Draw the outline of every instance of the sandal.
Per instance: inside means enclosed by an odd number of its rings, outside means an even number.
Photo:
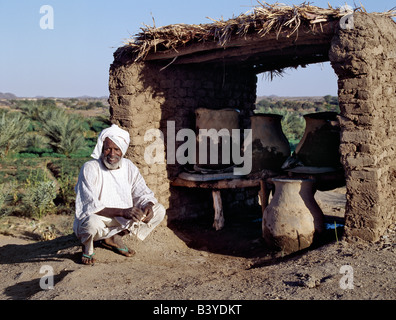
[[[131,250],[126,246],[123,248],[118,248],[114,247],[114,251],[115,250],[122,255],[127,256],[125,257],[130,257],[136,254],[137,253],[133,250]]]
[[[127,257],[130,257],[136,254],[137,253],[133,250],[130,250],[126,245],[124,248],[120,248],[113,246],[112,246],[108,244],[104,241],[101,242],[102,246],[106,248],[114,251],[115,252]]]
[[[95,259],[92,257],[96,254],[94,253],[90,255],[84,254],[83,252],[82,256],[83,258],[87,258],[88,259],[85,263],[82,259],[82,263],[86,265],[93,265],[95,263]]]

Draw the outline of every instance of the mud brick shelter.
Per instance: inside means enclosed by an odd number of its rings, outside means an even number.
[[[338,77],[338,93],[341,112],[339,119],[341,129],[340,138],[340,160],[344,169],[347,193],[345,232],[347,237],[376,241],[396,219],[396,25],[393,19],[394,11],[383,13],[368,13],[362,8],[349,12],[329,7],[325,9],[305,4],[293,7],[276,5],[260,4],[251,11],[226,21],[222,20],[200,25],[186,25],[180,24],[161,27],[146,27],[114,53],[114,61],[110,68],[110,92],[111,120],[129,131],[131,135],[131,144],[127,155],[141,170],[149,186],[168,209],[168,219],[184,218],[214,209],[209,189],[179,188],[171,184],[183,170],[183,165],[169,161],[169,157],[150,165],[144,159],[145,151],[154,141],[143,138],[149,129],[159,129],[163,134],[160,147],[168,153],[170,143],[180,146],[183,142],[175,141],[173,134],[184,128],[195,129],[195,111],[199,108],[221,109],[226,108],[239,108],[240,128],[250,128],[250,118],[255,108],[257,75],[264,72],[278,72],[285,68],[329,61]],[[223,193],[225,210],[236,206],[243,207],[256,206],[259,186],[253,185],[252,189],[248,187]],[[170,131],[169,121],[175,125]]]

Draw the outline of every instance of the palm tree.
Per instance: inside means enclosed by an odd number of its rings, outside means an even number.
[[[50,140],[49,143],[55,152],[63,154],[69,157],[73,153],[85,147],[86,143],[83,132],[82,123],[76,116],[68,114],[63,110],[52,108],[46,110],[40,114],[40,121],[44,135]]]
[[[23,115],[19,113],[12,113],[4,112],[0,117],[0,158],[7,156],[11,152],[17,152],[24,148],[26,144],[25,134],[27,133],[29,125],[29,121],[23,117]]]

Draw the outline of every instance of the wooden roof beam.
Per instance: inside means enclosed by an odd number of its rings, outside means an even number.
[[[228,42],[225,47],[221,46],[218,42],[195,43],[185,47],[151,53],[145,58],[146,61],[159,60],[166,60],[173,61],[177,64],[202,63],[208,62],[220,59],[231,58],[240,56],[253,55],[265,52],[294,46],[324,44],[330,43],[335,31],[336,26],[336,22],[329,22],[324,24],[314,32],[310,29],[302,30],[302,28],[290,37],[288,32],[284,31],[277,35],[274,32],[263,37],[257,34],[246,35],[245,37],[236,37]]]

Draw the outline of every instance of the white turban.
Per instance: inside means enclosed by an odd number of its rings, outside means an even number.
[[[108,138],[114,142],[121,150],[123,156],[124,156],[129,146],[130,140],[130,136],[128,132],[118,127],[117,125],[113,124],[112,126],[103,130],[99,135],[97,143],[93,152],[91,155],[94,159],[100,159],[103,149],[103,144],[106,138]]]

